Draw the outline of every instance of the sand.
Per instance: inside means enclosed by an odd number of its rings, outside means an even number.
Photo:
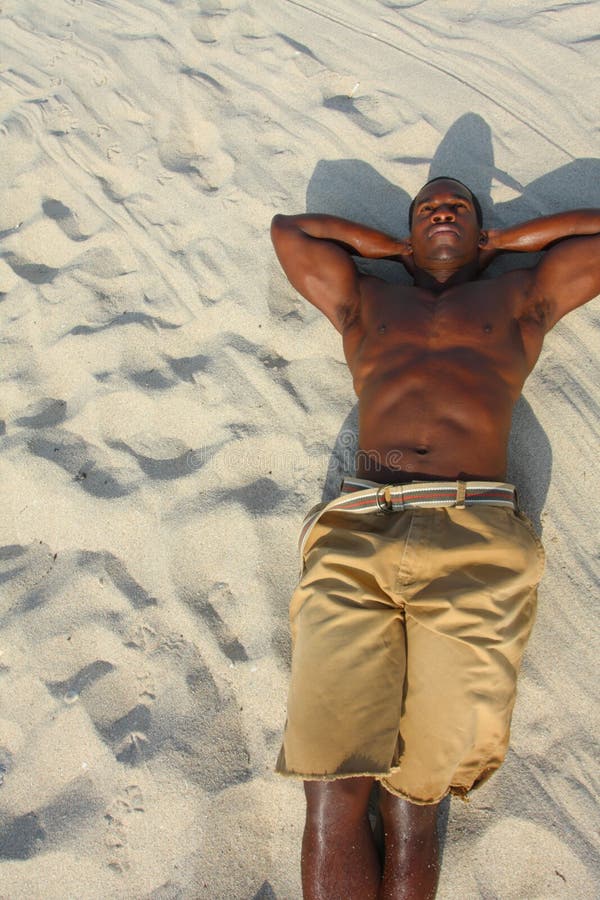
[[[448,172],[468,182],[482,197],[487,223],[498,226],[580,205],[600,205],[597,129],[598,58],[593,29],[599,3],[484,0],[406,2],[318,0],[3,0],[0,14],[2,147],[0,229],[0,897],[4,900],[300,898],[299,847],[303,813],[302,785],[272,774],[284,717],[290,654],[286,608],[297,572],[296,535],[306,509],[334,491],[355,439],[355,401],[337,333],[287,283],[272,252],[267,229],[274,212],[326,211],[404,234],[409,199],[429,176]],[[472,798],[445,808],[441,900],[597,897],[598,849],[595,828],[598,638],[594,601],[597,584],[598,305],[593,303],[571,314],[550,336],[515,414],[510,469],[549,552],[537,622],[524,665],[509,757],[502,771]]]

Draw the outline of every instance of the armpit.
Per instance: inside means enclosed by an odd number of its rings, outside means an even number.
[[[538,298],[533,302],[529,303],[523,310],[520,317],[520,321],[525,322],[529,322],[541,325],[546,325],[549,319],[550,307],[549,301],[545,298]]]
[[[358,303],[354,302],[345,306],[341,309],[339,314],[340,328],[341,332],[344,333],[357,324],[360,318],[360,308]]]
[[[535,325],[540,327],[547,328],[551,319],[551,304],[549,299],[535,290],[534,285],[530,285],[525,293],[518,321],[522,324]]]

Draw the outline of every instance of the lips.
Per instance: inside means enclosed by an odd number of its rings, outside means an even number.
[[[441,224],[435,226],[430,229],[427,236],[430,238],[439,234],[450,233],[458,237],[459,235],[458,229],[450,225],[446,224]]]

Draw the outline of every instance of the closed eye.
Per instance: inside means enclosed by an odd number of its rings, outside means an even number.
[[[430,204],[423,204],[419,209],[420,212],[428,212],[437,208],[437,206]],[[468,210],[469,206],[465,203],[455,203],[451,204],[453,208],[457,209],[461,209]]]

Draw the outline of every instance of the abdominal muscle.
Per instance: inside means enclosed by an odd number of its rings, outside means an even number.
[[[359,451],[356,462],[357,475],[376,481],[395,483],[423,479],[503,481],[505,477],[507,448],[514,397],[511,389],[485,358],[474,360],[471,351],[429,355],[419,361],[410,353],[404,366],[397,357],[393,366],[386,365],[384,360],[369,373],[353,371],[359,403]]]

